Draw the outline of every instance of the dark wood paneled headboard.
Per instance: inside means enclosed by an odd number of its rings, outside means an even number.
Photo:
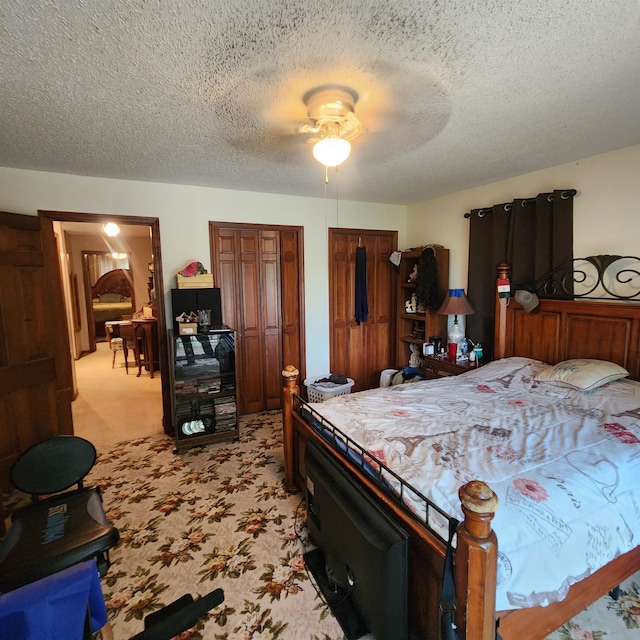
[[[559,300],[541,299],[538,306],[528,314],[513,298],[506,307],[497,300],[496,309],[495,358],[511,356],[522,356],[534,358],[553,364],[571,358],[593,358],[614,362],[626,368],[633,379],[640,380],[640,303],[592,301],[583,298],[575,300]]]
[[[92,298],[96,298],[105,293],[116,293],[128,298],[132,298],[132,282],[131,271],[124,269],[115,269],[104,274],[98,279],[92,289]]]

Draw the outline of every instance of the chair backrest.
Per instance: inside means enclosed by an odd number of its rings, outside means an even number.
[[[86,439],[75,436],[62,435],[53,437],[40,442],[32,446],[21,454],[13,464],[10,471],[10,482],[17,489],[33,496],[56,493],[67,489],[75,485],[82,486],[82,480],[92,468],[95,462],[97,454],[94,445]]]

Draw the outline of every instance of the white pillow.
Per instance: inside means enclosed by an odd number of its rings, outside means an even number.
[[[535,379],[544,382],[549,382],[558,386],[567,387],[583,391],[591,390],[608,383],[628,376],[629,372],[621,366],[611,362],[593,359],[570,359],[549,367],[536,374]]]

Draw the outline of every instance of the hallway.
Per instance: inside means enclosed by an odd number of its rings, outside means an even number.
[[[161,379],[158,371],[152,380],[144,369],[140,378],[136,378],[137,370],[134,363],[132,351],[129,351],[129,374],[125,374],[124,357],[123,352],[116,352],[115,368],[111,368],[112,355],[106,342],[99,342],[95,352],[85,355],[75,362],[78,395],[72,404],[74,433],[89,440],[96,446],[116,443],[163,432],[162,417]]]

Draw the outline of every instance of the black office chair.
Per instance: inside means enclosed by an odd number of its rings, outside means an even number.
[[[109,565],[108,551],[120,540],[118,530],[109,523],[104,512],[98,487],[84,487],[83,480],[96,462],[96,449],[88,440],[74,436],[56,436],[31,446],[15,461],[10,470],[10,482],[17,489],[32,496],[32,503],[14,512],[11,526],[0,547],[0,593],[11,591],[89,559],[95,558],[101,576],[105,575]]]

